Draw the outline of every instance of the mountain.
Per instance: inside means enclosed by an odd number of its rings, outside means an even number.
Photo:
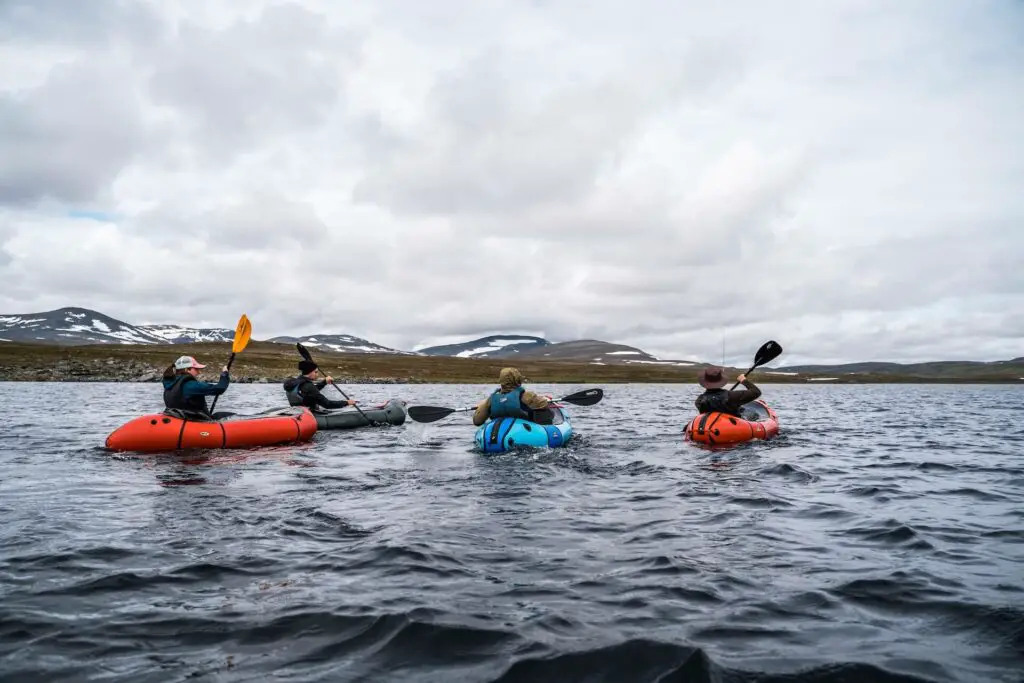
[[[419,350],[419,354],[437,356],[487,358],[508,357],[540,348],[549,346],[550,342],[542,338],[522,335],[494,335],[462,343],[430,347]]]
[[[0,315],[0,341],[54,343],[63,345],[106,344],[148,344],[167,343],[166,339],[155,333],[88,309],[69,307],[40,313]]]
[[[688,366],[696,364],[688,361],[661,360],[635,347],[596,340],[579,340],[567,342],[553,343],[543,338],[519,335],[493,335],[462,343],[431,347],[419,350],[421,354],[439,356],[484,358],[489,359],[552,360],[586,362],[596,364],[638,364]]]
[[[319,335],[309,335],[301,337],[283,336],[273,337],[267,341],[276,343],[289,344],[302,343],[305,347],[316,348],[321,348],[339,352],[356,353],[377,353],[407,355],[418,355],[414,353],[386,347],[351,335],[323,334]]]
[[[136,326],[139,330],[163,339],[164,343],[177,344],[211,342],[232,342],[234,337],[234,330],[225,328],[185,328],[177,325],[163,324],[149,324]]]
[[[0,342],[46,343],[64,345],[115,344],[179,344],[232,342],[235,330],[226,328],[191,328],[173,324],[150,324],[134,325],[89,309],[68,307],[39,313],[0,315]],[[323,348],[341,352],[415,355],[410,352],[393,349],[353,336],[332,334],[297,337],[280,336],[268,341],[294,344],[297,340],[312,348]]]
[[[542,349],[533,349],[523,354],[523,358],[573,361],[604,365],[613,364],[638,364],[672,366],[686,366],[697,365],[693,361],[663,360],[632,346],[588,339],[550,344]]]

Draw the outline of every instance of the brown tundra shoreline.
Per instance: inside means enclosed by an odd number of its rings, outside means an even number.
[[[519,367],[530,382],[591,384],[614,383],[694,383],[698,369],[708,364],[696,364],[688,367],[617,364],[597,365],[584,361],[514,359],[484,359],[382,354],[341,353],[310,348],[321,368],[343,384],[495,383],[500,368],[510,365]],[[229,343],[209,343],[169,345],[75,345],[0,343],[0,381],[157,382],[165,367],[180,355],[193,355],[208,366],[203,377],[213,381],[230,353]],[[762,384],[975,383],[1021,384],[1024,380],[1024,363],[999,364],[937,363],[929,375],[887,372],[771,374],[772,368],[758,368],[751,378]],[[236,358],[231,370],[233,383],[279,383],[297,373],[298,355],[293,345],[254,341]],[[748,368],[729,368],[730,378]]]

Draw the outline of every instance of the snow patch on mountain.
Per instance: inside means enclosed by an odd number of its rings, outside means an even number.
[[[458,352],[454,356],[465,358],[494,351],[509,346],[523,343],[523,338],[500,338],[489,340],[487,344]]]

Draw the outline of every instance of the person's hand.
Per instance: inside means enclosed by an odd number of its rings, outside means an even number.
[[[737,378],[738,382],[742,383],[746,381],[746,375],[744,374],[740,374]]]
[[[349,399],[348,404],[350,406],[355,406],[358,402],[359,401]]]
[[[229,371],[228,367],[226,365],[222,367],[222,373],[228,373]]]
[[[333,379],[332,377],[328,375],[325,379],[325,381],[329,384],[333,384]]]

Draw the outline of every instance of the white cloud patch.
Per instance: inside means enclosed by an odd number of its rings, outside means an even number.
[[[1021,355],[1024,301],[1024,193],[1024,120],[1018,114],[1024,83],[1020,4],[796,2],[785,15],[752,0],[689,6],[650,1],[487,5],[441,0],[427,4],[297,1],[248,3],[0,2],[0,311],[19,313],[66,305],[88,306],[127,320],[230,326],[245,309],[259,335],[343,332],[402,348],[491,333],[539,333],[555,340],[588,337],[633,345],[664,358],[720,359],[723,333],[729,362],[740,364],[768,337],[784,343],[787,362],[875,359],[1004,358]]]

